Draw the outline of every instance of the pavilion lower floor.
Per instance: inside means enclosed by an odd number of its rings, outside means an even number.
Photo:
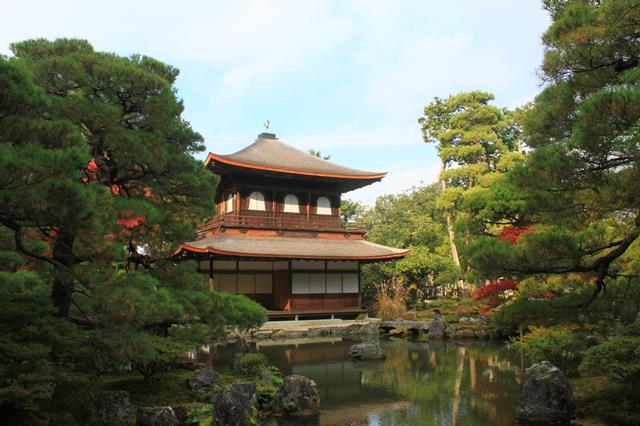
[[[323,261],[319,260],[259,261],[224,259],[208,259],[200,262],[200,269],[211,290],[243,295],[259,303],[267,309],[269,318],[320,317],[344,317],[355,316],[365,311],[361,308],[360,285],[360,266],[358,261]]]

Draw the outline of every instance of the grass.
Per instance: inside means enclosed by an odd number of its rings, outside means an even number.
[[[383,320],[394,320],[401,317],[406,312],[409,293],[408,289],[404,285],[403,281],[399,279],[394,279],[392,282],[382,283],[376,286],[375,305],[379,317]]]

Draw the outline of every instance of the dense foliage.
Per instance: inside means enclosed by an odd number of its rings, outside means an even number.
[[[545,360],[550,362],[567,373],[575,373],[574,369],[581,358],[580,351],[580,338],[575,329],[568,326],[555,326],[550,328],[536,327],[532,327],[529,333],[518,338],[512,339],[511,343],[513,347],[521,351],[533,362],[537,363]]]
[[[170,257],[177,244],[193,237],[195,225],[213,212],[213,195],[217,180],[191,156],[203,148],[202,139],[181,116],[183,106],[173,85],[179,71],[149,57],[135,55],[128,58],[95,51],[85,40],[54,40],[29,40],[12,45],[12,58],[0,58],[0,287],[2,308],[0,370],[0,410],[13,412],[15,408],[37,408],[37,401],[51,396],[56,374],[73,367],[99,374],[129,365],[141,372],[148,381],[171,366],[186,350],[221,335],[226,324],[247,328],[265,320],[264,309],[245,298],[210,293],[192,261],[176,264]],[[129,255],[143,256],[149,268],[123,268]]]

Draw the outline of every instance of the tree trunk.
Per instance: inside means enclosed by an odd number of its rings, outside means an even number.
[[[51,296],[53,304],[57,309],[57,316],[68,319],[71,302],[71,298],[73,289],[73,281],[71,268],[77,260],[72,251],[73,244],[75,239],[73,234],[67,231],[60,230],[54,243],[53,252],[53,259],[57,262],[54,266],[54,276]]]
[[[461,272],[461,264],[455,240],[455,234],[453,228],[453,221],[450,213],[448,211],[446,215],[447,226],[447,230],[450,242],[450,247],[453,260],[455,264]],[[441,161],[440,168],[440,181],[443,192],[447,189],[446,180],[442,177],[442,173],[446,170],[445,162]],[[464,281],[460,278],[458,278],[457,283],[457,291],[461,292],[464,286]]]

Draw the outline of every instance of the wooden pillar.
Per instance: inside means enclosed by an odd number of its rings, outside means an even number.
[[[236,215],[240,215],[240,192],[238,187],[234,185],[233,189],[234,195],[234,212]]]
[[[307,224],[310,224],[310,218],[311,200],[311,194],[309,191],[307,194],[306,212],[307,214]]]
[[[213,260],[211,257],[209,260],[209,290],[212,291],[214,290],[214,283],[213,264]]]

